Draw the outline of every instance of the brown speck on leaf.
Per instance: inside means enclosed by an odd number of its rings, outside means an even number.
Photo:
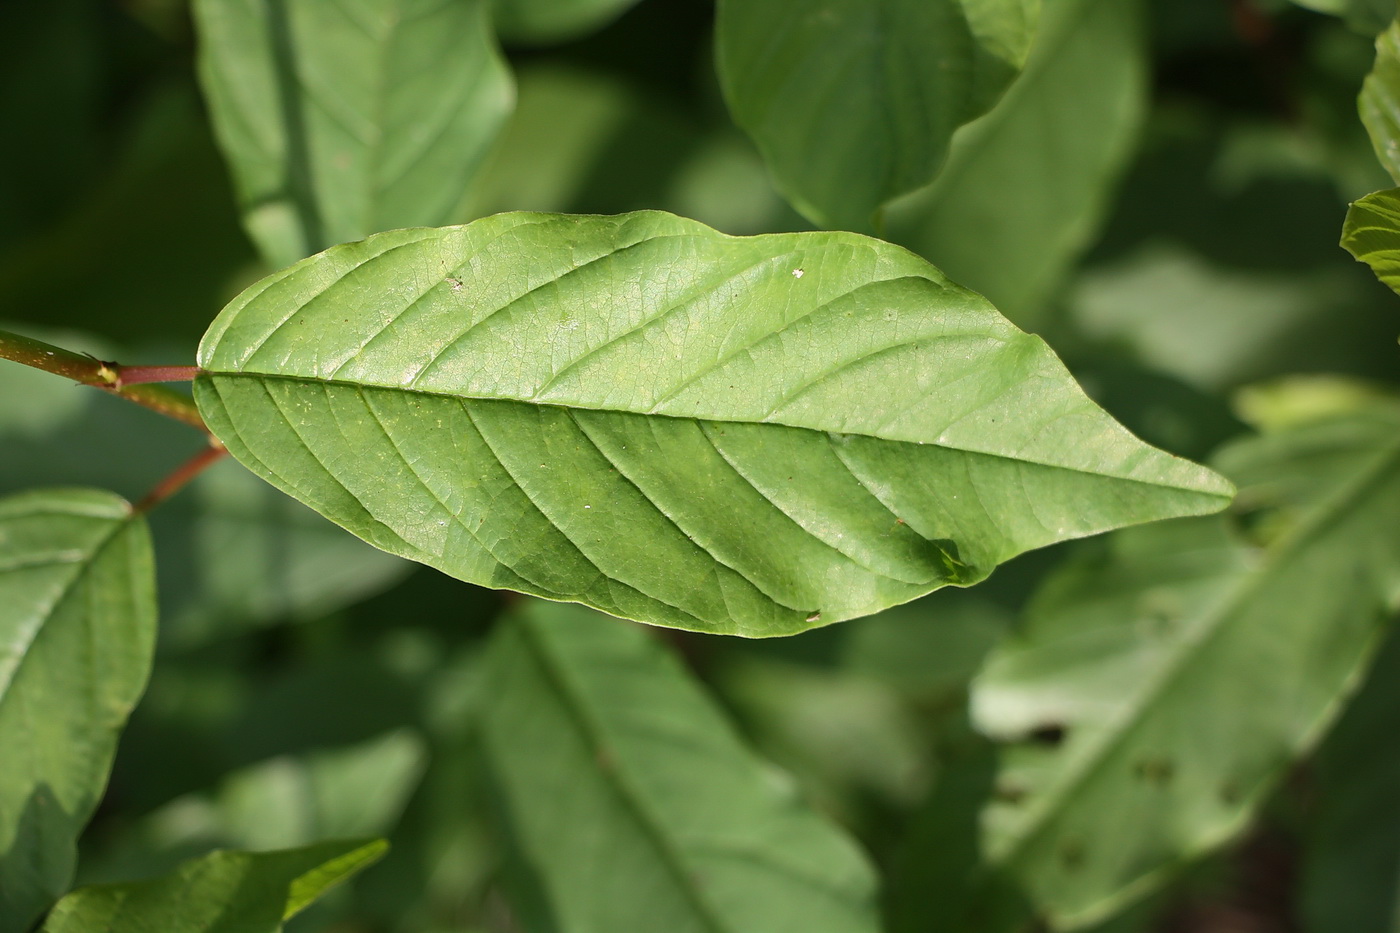
[[[805,621],[810,622],[815,622],[820,620],[822,614],[820,610],[813,612],[806,617]]]

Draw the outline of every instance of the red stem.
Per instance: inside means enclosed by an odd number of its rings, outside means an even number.
[[[227,454],[227,449],[211,438],[211,446],[205,448],[183,463],[157,484],[133,509],[139,514],[144,514],[175,494],[207,468]]]

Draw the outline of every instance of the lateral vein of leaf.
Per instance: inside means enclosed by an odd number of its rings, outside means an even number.
[[[668,418],[713,424],[760,424],[837,436],[841,435],[865,437],[883,443],[905,445],[913,447],[933,446],[974,456],[982,456],[1047,469],[1101,477],[1113,481],[1180,491],[1193,495],[1222,499],[1231,498],[1226,494],[1200,490],[1139,478],[1079,469],[1007,454],[962,447],[936,441],[924,442],[908,441],[859,432],[830,431],[772,419],[751,422],[703,418],[649,411],[641,412],[618,408],[589,408],[557,402],[545,402],[519,398],[470,395],[454,392],[364,383],[307,376],[243,371],[206,370],[201,371],[203,376],[227,379],[280,380],[316,385],[337,386],[353,389],[367,387],[460,401],[504,402],[569,410],[612,412],[640,417]]]
[[[617,471],[619,476],[635,489],[652,508],[659,514],[688,542],[689,546],[706,558],[731,570],[770,601],[784,608],[794,611],[800,610],[781,601],[742,569],[724,560],[701,544],[682,526],[678,520],[663,508],[628,473],[624,468],[610,457],[597,443],[569,409],[564,409],[571,422],[599,455]]]
[[[560,525],[550,519],[548,515],[509,468],[497,452],[484,431],[483,432],[467,406],[464,402],[462,408],[466,416],[483,440],[483,444],[503,470],[540,515],[541,519],[557,530],[561,535],[603,578],[627,587],[650,599],[667,606],[690,618],[695,618],[703,624],[705,620],[701,620],[689,611],[627,582],[620,580],[604,571]]]
[[[1332,524],[1340,519],[1373,484],[1384,479],[1400,462],[1400,443],[1378,454],[1373,465],[1319,504],[1305,521],[1294,527],[1287,538],[1266,554],[1262,564],[1239,572],[1237,586],[1206,613],[1206,622],[1196,628],[1169,662],[1124,711],[1121,721],[1130,724],[1121,730],[1102,729],[1103,740],[1079,758],[1079,764],[1050,792],[1045,795],[1024,819],[1030,826],[1000,858],[1003,863],[1012,863],[1024,852],[1030,842],[1047,830],[1050,814],[1124,743],[1147,709],[1156,703],[1187,666],[1187,662],[1206,648],[1225,628],[1230,616],[1250,603],[1256,591],[1263,588],[1300,551],[1304,549]]]
[[[640,794],[630,787],[622,772],[628,759],[614,755],[614,767],[596,769],[606,782],[612,784],[622,804],[649,839],[681,894],[693,905],[696,916],[703,926],[712,933],[727,933],[726,929],[691,880],[692,875],[682,855],[672,847],[663,829],[663,821],[656,818],[643,803]],[[610,754],[610,747],[604,737],[607,731],[593,717],[587,692],[575,689],[569,680],[563,664],[553,654],[528,620],[522,620],[519,625],[525,644],[535,658],[545,680],[556,692],[568,717],[574,721],[585,741],[592,749],[591,763],[596,763],[601,755]]]

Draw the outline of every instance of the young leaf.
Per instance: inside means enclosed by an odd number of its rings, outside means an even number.
[[[1343,230],[1342,246],[1358,260],[1367,264],[1381,281],[1400,294],[1400,188],[1392,188],[1370,194],[1353,203],[1349,208]]]
[[[156,618],[154,568],[146,525],[120,498],[100,490],[39,490],[0,499],[0,932],[24,932],[72,883],[78,836],[92,814],[106,784],[119,734],[147,682],[154,648]]]
[[[1102,918],[1158,882],[1174,867],[1237,834],[1287,765],[1320,735],[1370,656],[1383,622],[1400,604],[1400,541],[1394,533],[1400,508],[1400,408],[1390,406],[1240,443],[1224,452],[1219,462],[1242,484],[1241,501],[1276,507],[1273,520],[1259,528],[1285,529],[1260,553],[1234,540],[1219,519],[1157,525],[1116,535],[1108,556],[1071,567],[1046,586],[1020,635],[995,654],[973,692],[976,720],[989,734],[1016,743],[1004,752],[997,797],[987,814],[989,860],[1018,879],[1054,926],[1074,926]]]
[[[449,223],[468,183],[512,105],[512,83],[490,32],[488,0],[394,0],[290,2],[283,0],[200,0],[193,5],[200,38],[200,76],[218,138],[231,166],[249,232],[270,263],[280,267],[332,244],[396,226]]]
[[[783,0],[721,0],[717,12],[717,64],[726,99],[737,123],[754,137],[785,197],[808,218],[827,228],[870,229],[875,211],[889,199],[929,184],[943,162],[954,130],[990,109],[1024,64],[1035,29],[1040,0],[839,0],[808,8]]]
[[[1358,102],[1361,118],[1370,136],[1373,147],[1380,162],[1395,182],[1400,183],[1400,19],[1378,36],[1375,44],[1376,56],[1372,71],[1365,79]],[[1397,7],[1393,0],[1377,0],[1388,7],[1387,20],[1395,16]]]
[[[1147,67],[1139,0],[1060,0],[1049,5],[1025,72],[991,113],[959,132],[944,170],[930,188],[890,207],[885,236],[927,257],[957,281],[988,296],[1007,315],[1025,327],[1042,311],[1047,298],[1096,232],[1116,179],[1132,152],[1145,107]]]
[[[284,923],[329,890],[380,858],[388,847],[382,839],[326,842],[303,848],[259,853],[220,850],[187,862],[168,876],[141,882],[83,887],[63,898],[51,913],[41,933],[144,933],[157,930],[167,933],[279,933]]]
[[[745,749],[721,713],[669,654],[641,628],[595,617],[577,608],[534,603],[500,631],[489,659],[493,685],[482,731],[485,749],[502,801],[505,828],[527,879],[535,880],[537,901],[525,896],[517,902],[529,930],[546,928],[528,921],[534,911],[549,915],[556,930],[691,930],[780,933],[875,933],[874,873],[850,839],[799,802],[788,783]]]
[[[985,302],[902,249],[852,234],[798,234],[734,238],[669,214],[643,213],[615,217],[507,214],[452,229],[395,231],[331,250],[253,285],[221,314],[202,343],[196,399],[210,426],[247,467],[373,544],[470,581],[591,605],[617,615],[683,628],[757,636],[784,634],[869,613],[950,584],[969,585],[1020,551],[1126,524],[1220,509],[1233,491],[1222,477],[1138,442],[1085,397],[1043,341],[1016,330]]]
[[[638,0],[494,0],[493,17],[497,31],[506,41],[534,43],[553,43],[583,36],[601,27],[634,5]]]

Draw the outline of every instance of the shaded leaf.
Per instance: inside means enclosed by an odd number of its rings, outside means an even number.
[[[1400,21],[1395,21],[1377,37],[1375,47],[1376,55],[1373,69],[1364,81],[1358,104],[1362,121],[1368,131],[1376,155],[1394,181],[1400,184]],[[1396,4],[1390,0],[1377,0],[1388,7],[1387,22],[1396,15]]]
[[[946,166],[932,187],[890,207],[884,235],[924,255],[956,281],[984,294],[1006,314],[1025,327],[1035,322],[1063,275],[1091,241],[1104,214],[1113,185],[1132,152],[1145,105],[1146,65],[1138,0],[1061,0],[1047,5],[1044,20],[1022,77],[991,112],[958,133]]]
[[[1380,32],[1393,20],[1396,14],[1395,0],[1292,0],[1296,4],[1304,8],[1341,17],[1353,28],[1369,34]]]
[[[799,8],[784,0],[720,0],[717,13],[717,66],[734,120],[754,137],[783,193],[806,217],[827,228],[870,229],[874,213],[884,202],[930,183],[942,163],[954,130],[990,109],[1024,64],[1039,11],[1039,0],[835,0]]]
[[[118,496],[94,490],[36,490],[0,500],[0,761],[0,932],[22,933],[72,884],[77,838],[91,816],[105,788],[120,731],[145,686],[154,648],[156,617],[154,567],[146,524]]]
[[[486,751],[502,800],[502,818],[525,875],[536,880],[538,901],[522,896],[516,905],[527,929],[596,930],[750,931],[820,933],[876,930],[873,871],[851,841],[800,802],[789,784],[744,748],[715,705],[645,630],[567,607],[535,603],[500,631],[489,658],[492,678],[483,730]],[[548,915],[549,923],[532,923],[531,917]]]
[[[513,42],[536,43],[558,42],[583,36],[605,25],[635,4],[638,0],[494,0],[493,15],[496,28],[503,39]]]
[[[490,31],[488,0],[394,0],[289,2],[285,0],[198,0],[194,6],[200,38],[200,76],[219,140],[232,169],[249,232],[271,265],[282,266],[327,246],[389,228],[447,222],[454,219],[469,182],[512,104],[512,84]]]
[[[610,218],[508,213],[454,229],[395,231],[331,250],[254,285],[220,315],[201,346],[196,398],[211,427],[246,466],[372,543],[470,581],[594,606],[614,614],[684,628],[751,635],[784,634],[876,611],[949,584],[970,585],[1017,552],[1130,523],[1217,510],[1233,492],[1220,476],[1140,443],[1086,399],[1044,343],[1013,328],[986,303],[903,249],[845,233],[732,238],[669,214],[643,213]]]
[[[170,875],[148,881],[84,887],[63,898],[50,915],[41,933],[145,933],[156,929],[166,933],[277,933],[287,921],[325,893],[380,858],[388,847],[384,841],[353,840],[321,843],[303,848],[260,853],[217,851],[187,862]]]
[[[1045,586],[1019,636],[997,651],[973,691],[978,726],[1013,745],[1005,750],[995,801],[986,813],[988,859],[1018,879],[1037,906],[1060,928],[1101,919],[1159,882],[1174,866],[1236,835],[1289,763],[1316,740],[1370,656],[1382,622],[1400,603],[1400,442],[1400,410],[1392,406],[1237,443],[1223,451],[1218,462],[1241,483],[1241,503],[1270,510],[1273,519],[1254,526],[1268,542],[1262,552],[1238,541],[1219,518],[1162,524],[1115,535],[1108,554],[1073,565]]]
[[[1343,231],[1342,244],[1357,260],[1366,263],[1380,280],[1396,292],[1400,294],[1400,187],[1372,193],[1352,204],[1348,211]]]

